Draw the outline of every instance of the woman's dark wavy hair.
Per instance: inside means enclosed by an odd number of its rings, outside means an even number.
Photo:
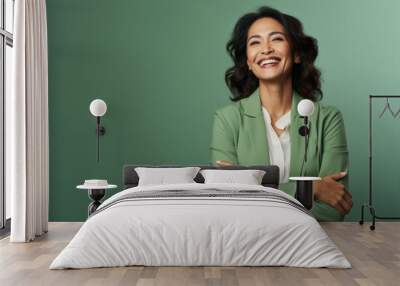
[[[272,18],[279,22],[284,28],[288,36],[293,55],[296,54],[300,56],[301,63],[293,65],[292,81],[294,90],[302,97],[315,101],[322,99],[322,95],[320,79],[321,74],[319,70],[315,67],[314,62],[318,54],[318,47],[316,39],[304,34],[302,23],[296,18],[269,7],[264,6],[259,8],[256,12],[245,14],[238,20],[234,28],[231,38],[227,43],[226,48],[230,56],[233,60],[234,66],[228,69],[225,73],[225,81],[232,94],[231,101],[237,101],[249,96],[259,87],[259,79],[248,69],[246,52],[248,31],[251,25],[257,20],[265,17]]]

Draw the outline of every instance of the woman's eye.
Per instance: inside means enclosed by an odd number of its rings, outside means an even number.
[[[275,38],[271,39],[274,41],[281,41],[285,40],[281,37],[277,37]]]
[[[258,41],[254,41],[249,44],[251,46],[258,43]]]

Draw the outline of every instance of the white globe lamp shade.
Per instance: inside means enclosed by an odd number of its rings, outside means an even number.
[[[107,105],[106,104],[103,100],[99,99],[94,99],[90,104],[90,110],[91,114],[97,117],[101,117],[102,116],[106,113],[107,109]]]
[[[297,109],[300,116],[310,116],[313,114],[314,110],[314,104],[311,100],[307,99],[302,99],[298,104]]]

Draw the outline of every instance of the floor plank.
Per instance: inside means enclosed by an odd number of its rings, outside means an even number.
[[[323,228],[343,252],[352,264],[353,269],[316,269],[281,267],[145,267],[141,266],[76,270],[64,270],[50,271],[48,267],[57,254],[64,248],[78,230],[83,223],[57,223],[49,223],[49,232],[31,243],[10,243],[8,238],[0,240],[0,285],[4,286],[13,285],[65,285],[69,286],[76,285],[125,285],[148,286],[179,286],[183,285],[204,286],[226,285],[231,286],[299,285],[312,286],[324,285],[369,286],[383,286],[399,285],[398,278],[400,271],[400,222],[378,222],[375,231],[370,231],[368,225],[361,226],[356,223],[322,223]]]

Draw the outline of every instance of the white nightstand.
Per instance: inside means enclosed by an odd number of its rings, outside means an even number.
[[[117,187],[117,185],[108,184],[107,180],[85,180],[85,182],[83,185],[79,185],[75,188],[80,189],[84,189],[88,191],[88,195],[92,200],[88,207],[88,216],[90,216],[99,207],[101,203],[100,200],[104,197],[105,193],[106,190],[113,189]]]

